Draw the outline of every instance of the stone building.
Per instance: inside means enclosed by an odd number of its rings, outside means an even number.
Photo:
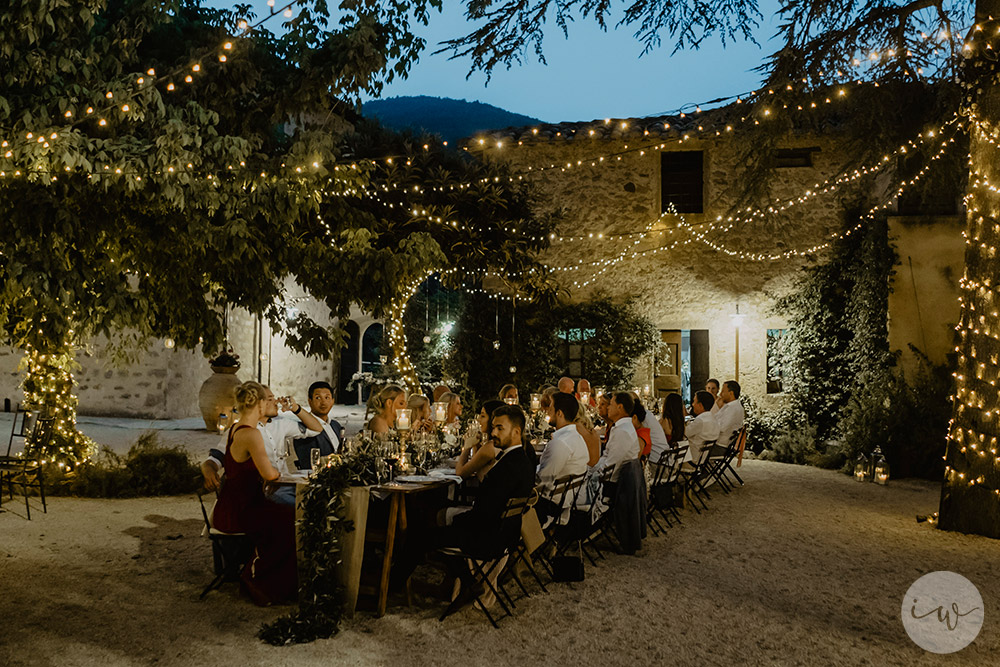
[[[801,269],[809,263],[823,260],[823,246],[844,229],[849,207],[860,198],[889,205],[891,234],[905,267],[896,267],[890,306],[890,344],[897,350],[914,343],[940,364],[952,347],[952,329],[959,316],[957,298],[964,257],[958,193],[946,194],[939,210],[920,210],[896,191],[901,173],[894,160],[880,175],[848,180],[824,193],[825,181],[837,178],[847,160],[835,134],[796,134],[779,146],[770,195],[774,210],[740,221],[727,218],[740,192],[742,171],[736,136],[747,125],[730,109],[670,117],[598,120],[507,129],[472,138],[465,149],[487,159],[506,160],[519,175],[538,187],[544,207],[562,212],[562,221],[544,261],[556,270],[560,283],[577,299],[600,293],[619,299],[633,298],[659,328],[667,345],[667,359],[655,369],[651,360],[641,360],[638,384],[650,383],[660,391],[700,389],[707,378],[738,379],[745,390],[766,405],[780,401],[785,388],[775,374],[768,378],[768,352],[788,324],[773,311],[776,300],[788,292]],[[586,377],[586,340],[566,341],[570,374]]]

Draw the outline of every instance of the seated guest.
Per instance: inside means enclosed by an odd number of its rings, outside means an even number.
[[[658,460],[660,455],[669,447],[667,437],[657,417],[653,414],[652,410],[644,410],[644,416],[641,420],[641,425],[649,431],[650,449],[647,454],[651,460]]]
[[[482,480],[495,462],[497,451],[489,434],[492,427],[492,415],[497,408],[505,404],[499,400],[489,400],[484,402],[483,406],[477,418],[480,428],[478,432],[469,435],[466,439],[462,450],[456,463],[455,470],[456,474],[464,478],[475,476]]]
[[[613,395],[609,403],[608,412],[609,422],[613,423],[605,450],[598,463],[593,467],[599,472],[609,466],[614,466],[612,481],[617,481],[620,465],[626,461],[638,458],[640,450],[639,439],[632,424],[631,415],[633,404],[632,396],[627,392],[618,392]]]
[[[640,453],[640,457],[644,456],[649,457],[652,447],[652,443],[650,435],[650,428],[643,426],[643,422],[646,417],[647,412],[639,400],[634,401],[631,417],[632,424],[639,439],[641,448]]]
[[[288,466],[283,465],[286,439],[294,440],[315,437],[324,431],[324,425],[308,411],[304,411],[299,404],[288,398],[281,398],[281,406],[287,412],[291,412],[297,419],[278,418],[279,401],[267,386],[261,385],[263,389],[263,404],[261,420],[256,426],[262,435],[268,457],[272,465],[280,471]],[[218,449],[211,449],[208,457],[201,465],[205,488],[217,491],[222,487],[220,474],[224,465],[224,453],[228,438],[227,433],[222,438]],[[293,486],[280,486],[268,489],[267,498],[273,502],[294,506],[295,502],[295,491]]]
[[[666,435],[669,446],[674,446],[685,439],[685,420],[683,400],[679,393],[671,393],[666,396],[664,403],[663,416],[660,422],[661,427]]]
[[[318,381],[309,386],[308,401],[310,408],[310,413],[323,425],[323,430],[317,436],[294,439],[293,444],[297,459],[295,463],[298,470],[311,469],[311,449],[318,448],[321,456],[327,456],[336,452],[339,448],[343,429],[338,422],[329,418],[329,412],[334,404],[331,385],[324,381]],[[305,424],[299,423],[300,430],[305,430]]]
[[[604,424],[604,430],[601,439],[601,445],[606,447],[607,439],[610,434],[612,424],[610,421],[608,414],[608,409],[610,405],[611,394],[605,393],[598,398],[598,404],[597,406],[598,414]]]
[[[509,499],[531,496],[535,481],[535,471],[524,451],[522,441],[525,425],[525,414],[519,406],[503,404],[493,411],[493,443],[498,451],[497,462],[486,476],[480,486],[471,510],[453,517],[450,534],[443,541],[460,545],[471,553],[491,551],[517,535],[520,529],[520,520],[509,526],[503,525],[502,516]],[[513,534],[506,533],[508,527]]]
[[[721,399],[719,395],[720,389],[720,384],[718,380],[713,377],[706,381],[704,390],[708,392],[712,395],[714,403],[711,411],[714,415],[721,406]]]
[[[396,425],[397,410],[407,408],[407,398],[404,390],[397,385],[390,384],[381,390],[374,401],[375,409],[379,411],[373,416],[368,425],[369,430],[377,434],[385,434]]]
[[[586,379],[581,379],[577,382],[576,397],[579,399],[583,393],[587,393],[589,397],[588,403],[590,407],[597,407],[596,398],[592,392],[590,382]]]
[[[720,433],[718,422],[710,410],[716,401],[708,391],[698,391],[695,396],[693,407],[695,418],[685,426],[685,434],[690,447],[690,453],[692,461],[697,462],[704,446],[704,442],[717,441]]]
[[[599,459],[601,452],[601,441],[600,436],[592,421],[590,416],[581,403],[575,421],[578,432],[585,441],[589,453],[588,466],[594,466]]]
[[[431,410],[430,403],[426,396],[419,394],[412,394],[407,401],[407,407],[411,412],[411,431],[422,433],[430,433],[434,431],[434,425],[431,415]]]
[[[434,388],[432,396],[434,402],[438,402],[442,400],[442,396],[447,393],[451,392],[450,388],[447,385],[441,384]]]
[[[499,393],[499,400],[505,403],[509,403],[508,399],[512,399],[512,404],[518,404],[519,400],[517,387],[513,384],[505,384],[501,389]]]
[[[246,533],[253,542],[254,552],[241,577],[243,585],[258,606],[294,600],[297,590],[294,508],[266,501],[263,490],[263,482],[276,480],[280,474],[270,461],[258,424],[267,416],[267,390],[257,382],[245,382],[236,389],[236,403],[241,419],[228,431],[224,463],[226,479],[213,512],[213,527],[225,532]]]
[[[549,409],[552,403],[552,397],[560,391],[555,387],[547,386],[542,390],[540,400],[540,407],[546,418],[546,422],[552,427],[555,425],[551,423],[551,417],[549,414]]]
[[[556,429],[541,455],[537,472],[541,498],[536,508],[543,525],[548,517],[557,517],[569,508],[572,498],[566,498],[563,507],[557,504],[564,499],[551,497],[555,480],[566,475],[578,475],[586,472],[590,455],[586,442],[578,431],[578,425],[575,420],[580,410],[579,401],[569,393],[556,392],[548,409],[551,423],[555,425]]]
[[[720,444],[730,444],[736,433],[743,427],[745,420],[745,411],[739,399],[741,391],[740,385],[734,380],[730,380],[723,383],[720,394],[723,404],[715,415],[720,429]]]
[[[445,425],[451,424],[459,422],[459,417],[462,413],[463,406],[460,398],[457,393],[450,392],[440,395],[439,401],[447,404],[447,409]]]
[[[570,394],[573,394],[575,385],[575,382],[569,377],[564,376],[558,381],[557,386],[558,391]]]

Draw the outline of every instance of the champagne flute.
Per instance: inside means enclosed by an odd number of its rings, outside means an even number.
[[[317,474],[320,468],[321,452],[320,448],[311,448],[310,453],[310,460],[312,473]]]

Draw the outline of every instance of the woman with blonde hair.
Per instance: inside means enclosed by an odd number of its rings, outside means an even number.
[[[268,404],[275,400],[273,394],[258,382],[248,381],[238,386],[235,391],[236,405],[241,418],[229,428],[224,461],[226,477],[213,513],[214,527],[226,533],[247,533],[254,545],[254,552],[241,577],[243,587],[257,604],[264,606],[296,599],[297,583],[294,522],[294,507],[269,502],[264,496],[263,483],[275,480],[281,475],[269,460],[262,435],[256,426],[266,418]]]
[[[415,393],[408,398],[407,407],[411,413],[411,429],[416,432],[423,432],[428,433],[434,431],[434,424],[431,418],[431,412],[430,403],[426,396]]]
[[[395,427],[397,409],[407,409],[407,398],[404,390],[397,385],[389,384],[380,391],[375,400],[376,413],[369,422],[368,429],[377,434],[383,434]]]

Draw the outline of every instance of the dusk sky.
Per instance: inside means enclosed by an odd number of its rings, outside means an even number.
[[[430,26],[420,32],[429,45],[407,80],[398,80],[386,88],[382,96],[428,95],[480,101],[549,122],[614,117],[637,117],[671,111],[687,103],[697,103],[754,89],[759,85],[760,75],[751,71],[776,49],[768,40],[775,33],[777,0],[761,0],[761,13],[765,16],[756,34],[760,47],[740,41],[723,48],[716,37],[698,51],[683,51],[671,56],[672,43],[639,58],[642,48],[628,27],[603,33],[592,20],[571,24],[568,41],[554,23],[550,23],[544,44],[548,66],[537,63],[532,55],[525,65],[495,72],[488,86],[482,73],[467,78],[469,60],[449,60],[445,54],[432,55],[438,42],[469,33],[462,11],[463,3],[449,0],[443,13],[432,15]],[[264,0],[253,0],[261,16],[267,9]],[[280,16],[267,23],[272,30],[280,30]]]

